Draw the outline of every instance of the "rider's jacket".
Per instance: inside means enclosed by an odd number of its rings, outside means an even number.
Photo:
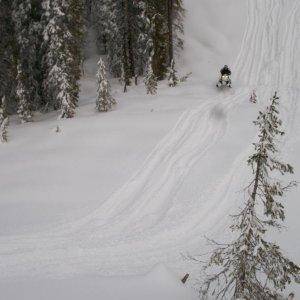
[[[220,71],[222,75],[231,75],[231,70],[228,68],[223,67]]]

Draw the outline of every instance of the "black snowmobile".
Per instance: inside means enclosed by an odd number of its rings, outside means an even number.
[[[227,65],[225,65],[220,71],[221,75],[219,80],[216,86],[219,88],[222,87],[227,87],[231,88],[232,86],[231,80],[230,75],[231,77],[231,71]]]

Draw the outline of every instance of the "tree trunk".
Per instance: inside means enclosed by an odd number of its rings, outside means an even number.
[[[128,0],[123,0],[122,3],[124,14],[124,23],[127,24],[124,28],[123,35],[123,64],[124,88],[124,92],[128,91],[127,90],[127,86],[131,85],[130,84],[130,77],[131,79],[130,72],[129,58],[128,39]]]
[[[168,41],[169,59],[169,65],[171,65],[171,63],[174,57],[173,42],[173,1],[175,0],[167,0],[167,8],[168,26]]]
[[[246,267],[245,267],[248,257],[243,257],[243,261],[240,272],[239,277],[236,283],[234,295],[235,299],[239,299],[240,298],[244,299],[245,288],[246,276]],[[251,194],[251,204],[252,217],[254,213],[254,208],[256,199],[259,182],[260,175],[262,163],[262,153],[258,159],[255,175],[254,184],[253,190]],[[246,241],[251,239],[252,231],[249,230]]]
[[[132,24],[132,20],[128,0],[126,0],[127,4],[127,29],[128,35],[127,33],[128,39],[128,50],[130,70],[130,76],[133,77],[135,76],[135,65],[134,58],[133,43]]]

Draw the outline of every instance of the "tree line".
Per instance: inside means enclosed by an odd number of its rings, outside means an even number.
[[[83,60],[83,50],[87,23],[91,22],[96,32],[99,48],[106,59],[108,70],[113,77],[120,78],[124,84],[124,92],[131,85],[137,83],[139,77],[143,76],[161,80],[165,78],[174,58],[176,51],[182,48],[183,42],[182,38],[184,10],[182,0],[34,0],[0,0],[0,103],[4,114],[17,113],[23,123],[31,121],[34,111],[46,112],[52,110],[60,110],[61,118],[70,118],[74,117],[79,98],[79,86],[78,82],[81,76],[81,64]]]

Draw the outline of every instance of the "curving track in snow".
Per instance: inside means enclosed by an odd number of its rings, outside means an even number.
[[[156,147],[137,173],[122,187],[110,197],[91,215],[47,232],[33,234],[24,236],[4,237],[0,238],[0,277],[37,275],[54,276],[58,274],[62,276],[79,273],[115,274],[126,273],[135,273],[149,268],[159,261],[173,262],[178,260],[180,252],[192,250],[197,243],[201,243],[203,235],[227,214],[228,209],[234,202],[235,194],[241,187],[241,180],[248,175],[242,167],[249,151],[248,144],[239,154],[213,189],[203,187],[201,211],[197,202],[185,206],[176,196],[195,165],[205,161],[209,155],[210,151],[218,149],[221,141],[226,138],[230,111],[237,108],[249,95],[251,89],[256,88],[262,99],[268,99],[275,90],[279,90],[284,102],[284,118],[292,131],[297,105],[296,99],[299,95],[299,79],[296,75],[297,69],[295,62],[296,44],[300,34],[297,24],[300,4],[298,0],[248,0],[248,21],[238,58],[234,67],[236,79],[240,80],[240,87],[233,93],[217,95],[214,99],[203,100],[201,105],[195,109],[187,111],[182,115],[176,125]],[[223,116],[216,118],[215,114],[221,107]],[[223,226],[222,222],[217,226]]]

